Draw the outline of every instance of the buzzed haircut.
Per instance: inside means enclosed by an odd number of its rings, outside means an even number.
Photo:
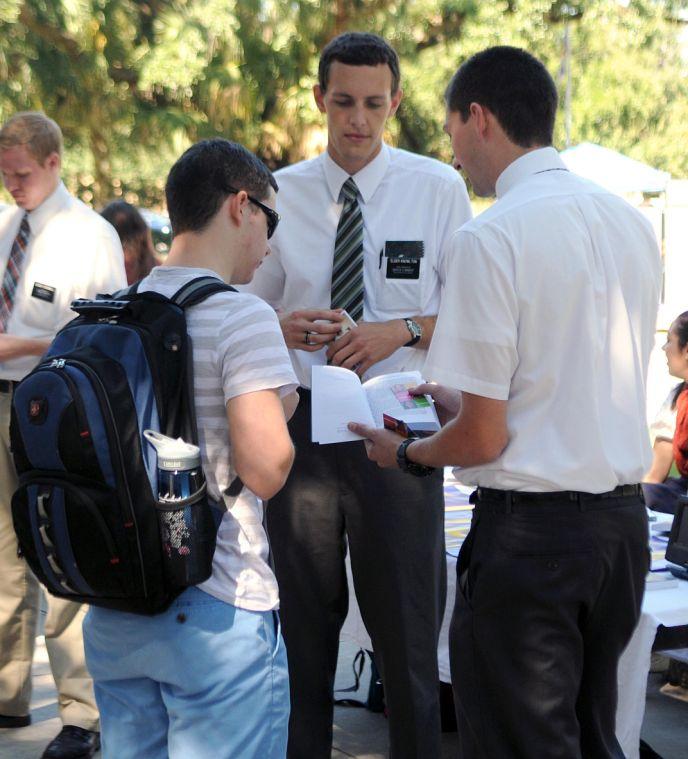
[[[459,67],[446,89],[445,98],[448,110],[459,113],[464,122],[468,120],[471,103],[477,103],[492,112],[510,140],[521,147],[548,146],[552,144],[558,97],[555,83],[544,65],[532,55],[519,48],[507,46],[495,46],[475,54]]]
[[[41,165],[53,153],[62,154],[63,143],[61,130],[57,123],[41,112],[28,111],[26,112],[18,112],[5,122],[0,131],[0,150],[5,150],[22,145]]]
[[[320,88],[324,93],[327,89],[330,67],[336,61],[347,65],[360,66],[376,66],[381,64],[389,66],[392,76],[392,82],[391,95],[397,94],[400,84],[400,72],[399,59],[395,50],[381,37],[372,33],[352,32],[347,32],[336,37],[328,43],[322,52],[319,63],[318,77]]]
[[[215,138],[199,141],[184,152],[171,169],[167,179],[165,190],[168,214],[174,235],[189,231],[200,232],[207,226],[231,191],[243,190],[260,200],[267,199],[271,186],[277,193],[278,185],[272,174],[262,161],[240,144],[221,138]]]

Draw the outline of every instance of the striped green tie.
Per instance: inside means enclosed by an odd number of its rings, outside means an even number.
[[[343,207],[336,234],[331,292],[331,309],[344,308],[354,320],[358,321],[363,315],[363,217],[358,201],[359,192],[353,178],[349,177],[343,185],[341,192],[344,198]]]

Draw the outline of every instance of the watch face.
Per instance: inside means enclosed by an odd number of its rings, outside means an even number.
[[[413,320],[406,318],[405,321],[408,329],[411,334],[414,338],[416,337],[421,338],[422,330],[419,324]]]

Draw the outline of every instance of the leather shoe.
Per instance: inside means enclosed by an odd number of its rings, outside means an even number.
[[[65,725],[60,732],[50,743],[42,755],[41,759],[88,759],[93,756],[100,747],[100,732],[90,731],[73,725]]]
[[[17,716],[4,715],[0,714],[0,728],[17,728],[29,726],[31,723],[31,715]]]

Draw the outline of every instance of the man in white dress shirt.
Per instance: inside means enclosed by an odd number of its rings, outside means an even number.
[[[347,33],[333,40],[322,52],[314,100],[328,122],[327,152],[276,173],[281,189],[277,203],[283,220],[272,242],[272,250],[249,288],[279,309],[282,328],[302,389],[310,388],[311,366],[329,361],[367,376],[422,367],[440,303],[451,234],[472,216],[464,183],[453,168],[384,144],[384,127],[401,102],[398,58],[388,43],[373,34]],[[367,460],[361,441],[324,446],[311,443],[309,392],[302,392],[302,402],[289,426],[298,452],[287,486],[269,503],[267,522],[280,590],[281,615],[289,662],[292,705],[288,756],[292,759],[329,759],[332,740],[333,687],[340,629],[347,612],[347,584],[344,560],[348,543],[356,593],[382,677],[389,720],[391,756],[430,759],[441,756],[436,645],[443,610],[446,580],[444,554],[442,472],[422,480],[379,470]],[[343,307],[359,325],[339,339]]]
[[[17,556],[17,543],[11,519],[11,498],[17,483],[9,442],[10,411],[14,385],[32,370],[60,327],[76,315],[69,310],[72,299],[114,291],[126,285],[122,251],[116,232],[105,220],[70,195],[60,180],[62,136],[57,124],[40,112],[17,113],[0,129],[0,170],[3,182],[17,205],[0,214],[0,423],[0,575],[4,579],[0,591],[0,727],[20,727],[30,724],[31,670],[39,609],[39,586],[25,561]],[[45,627],[46,645],[58,692],[63,729],[42,755],[49,759],[90,756],[98,749],[98,716],[92,684],[85,665],[81,627],[85,609],[80,605],[50,596]]]
[[[431,391],[443,409],[446,424],[439,433],[423,440],[403,442],[394,434],[351,425],[369,438],[369,456],[381,466],[409,469],[455,464],[461,481],[477,486],[473,522],[458,559],[456,601],[450,634],[451,665],[463,759],[503,757],[623,757],[615,736],[616,664],[637,622],[648,568],[647,519],[638,484],[651,459],[645,413],[645,383],[659,297],[660,259],[653,231],[642,215],[620,198],[569,172],[551,144],[557,98],[555,85],[543,65],[521,49],[496,46],[477,54],[461,66],[446,89],[447,130],[457,161],[480,196],[497,195],[496,204],[457,232],[426,373],[447,386],[420,386],[415,392]]]

